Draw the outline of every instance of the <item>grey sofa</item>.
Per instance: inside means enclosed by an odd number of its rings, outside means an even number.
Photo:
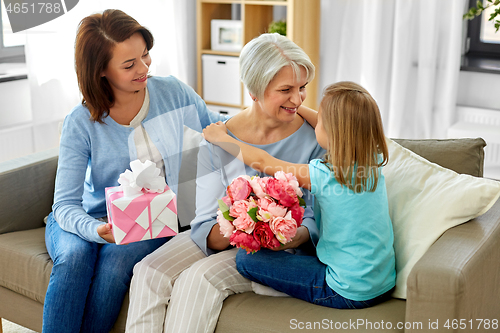
[[[393,299],[372,308],[361,310],[338,310],[314,305],[292,298],[279,298],[257,295],[252,292],[231,296],[225,301],[217,327],[216,332],[282,332],[302,330],[313,331],[342,331],[347,330],[367,332],[421,332],[430,331],[429,325],[433,325],[433,332],[465,331],[457,329],[447,329],[444,325],[448,319],[451,327],[454,319],[458,327],[461,322],[479,324],[479,319],[500,320],[500,199],[487,213],[469,222],[448,230],[437,240],[412,270],[407,282],[408,292],[407,300]],[[50,212],[57,164],[57,150],[51,150],[0,164],[0,317],[37,331],[41,331],[43,302],[52,265],[44,244],[44,217]],[[396,140],[401,144],[432,161],[455,171],[481,177],[483,166],[483,148],[485,144],[482,139],[461,139],[457,140]],[[123,332],[128,304],[127,298],[112,332]]]

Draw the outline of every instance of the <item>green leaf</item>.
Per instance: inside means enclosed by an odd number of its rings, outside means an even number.
[[[483,5],[481,0],[477,0],[476,7],[480,9],[484,9]]]
[[[269,24],[268,31],[270,33],[278,33],[284,36],[286,36],[286,22],[284,21],[274,21]]]
[[[298,196],[299,204],[301,206],[305,208],[307,207],[305,200],[301,197]]]
[[[219,208],[221,211],[225,219],[229,221],[234,221],[235,219],[235,218],[229,215],[229,208],[225,203],[225,202],[219,199],[218,200]]]
[[[468,12],[463,15],[463,19],[471,20],[475,17],[470,11]]]
[[[260,221],[258,220],[256,215],[258,210],[258,207],[253,207],[255,208],[252,208],[247,212],[250,217],[251,217],[253,221],[257,223],[258,222]]]
[[[222,212],[229,211],[229,208],[223,200],[219,199],[217,200],[218,202],[219,208],[221,211]]]
[[[224,213],[223,211],[223,215],[225,219],[231,222],[235,220],[235,218],[229,215],[229,211],[225,211]]]

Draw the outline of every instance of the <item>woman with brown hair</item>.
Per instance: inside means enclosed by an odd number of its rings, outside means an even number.
[[[225,118],[208,110],[201,98],[189,87],[173,77],[152,77],[148,74],[151,61],[149,52],[154,42],[152,34],[131,17],[119,10],[107,10],[100,14],[94,14],[83,19],[79,25],[75,46],[75,64],[80,90],[83,96],[82,104],[75,107],[65,119],[61,135],[58,167],[56,179],[53,211],[48,218],[46,232],[46,246],[54,263],[44,305],[43,332],[109,332],[114,324],[129,286],[134,265],[169,239],[165,238],[138,242],[123,246],[115,245],[110,225],[106,222],[105,187],[116,186],[119,175],[129,167],[130,161],[137,159],[154,161],[173,191],[177,192],[184,126],[200,132],[204,126]]]

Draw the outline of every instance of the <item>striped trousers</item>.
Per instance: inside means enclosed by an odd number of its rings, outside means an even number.
[[[226,250],[207,257],[190,238],[190,230],[177,235],[171,240],[136,264],[130,288],[130,300],[126,328],[126,332],[149,333],[166,332],[164,333],[214,332],[224,299],[233,294],[252,291],[251,281],[245,278],[238,273],[235,260],[237,249]]]

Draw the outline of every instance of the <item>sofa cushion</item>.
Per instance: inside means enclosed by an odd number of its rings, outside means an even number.
[[[481,138],[462,138],[460,139],[424,139],[420,140],[400,139],[393,139],[395,142],[432,162],[461,174],[468,174],[477,177],[483,177],[484,148],[487,143]]]
[[[50,213],[53,199],[55,178],[58,158],[58,148],[53,149],[0,163],[0,183],[2,186],[2,191],[0,191],[0,234],[17,231],[43,227],[43,218]],[[29,197],[31,200],[24,200]],[[11,207],[16,207],[16,209],[11,209]]]
[[[396,323],[405,321],[405,301],[393,299],[373,307],[365,309],[356,309],[352,310],[336,309],[315,305],[295,298],[283,297],[275,297],[258,295],[252,292],[229,296],[224,302],[215,333],[228,333],[237,332],[241,333],[260,332],[319,331],[345,331],[340,329],[335,330],[335,325],[343,325],[348,330],[364,332],[368,331],[385,332],[404,332],[404,328],[397,330]],[[391,327],[386,326],[387,329],[376,329],[369,326],[360,325],[363,320],[365,325],[369,322],[379,326],[382,320],[386,323],[391,323]],[[351,323],[360,323],[354,330]],[[307,325],[316,329],[307,329]]]
[[[30,230],[8,233],[0,235],[0,285],[39,302],[43,304],[53,264],[47,252],[44,241],[45,227]]]
[[[394,230],[397,278],[394,297],[406,298],[406,281],[411,270],[415,264],[429,248],[447,229],[468,221],[486,212],[496,202],[500,195],[500,182],[457,173],[430,162],[422,157],[404,148],[388,138],[389,161],[383,170],[385,176],[389,203],[389,210]]]

